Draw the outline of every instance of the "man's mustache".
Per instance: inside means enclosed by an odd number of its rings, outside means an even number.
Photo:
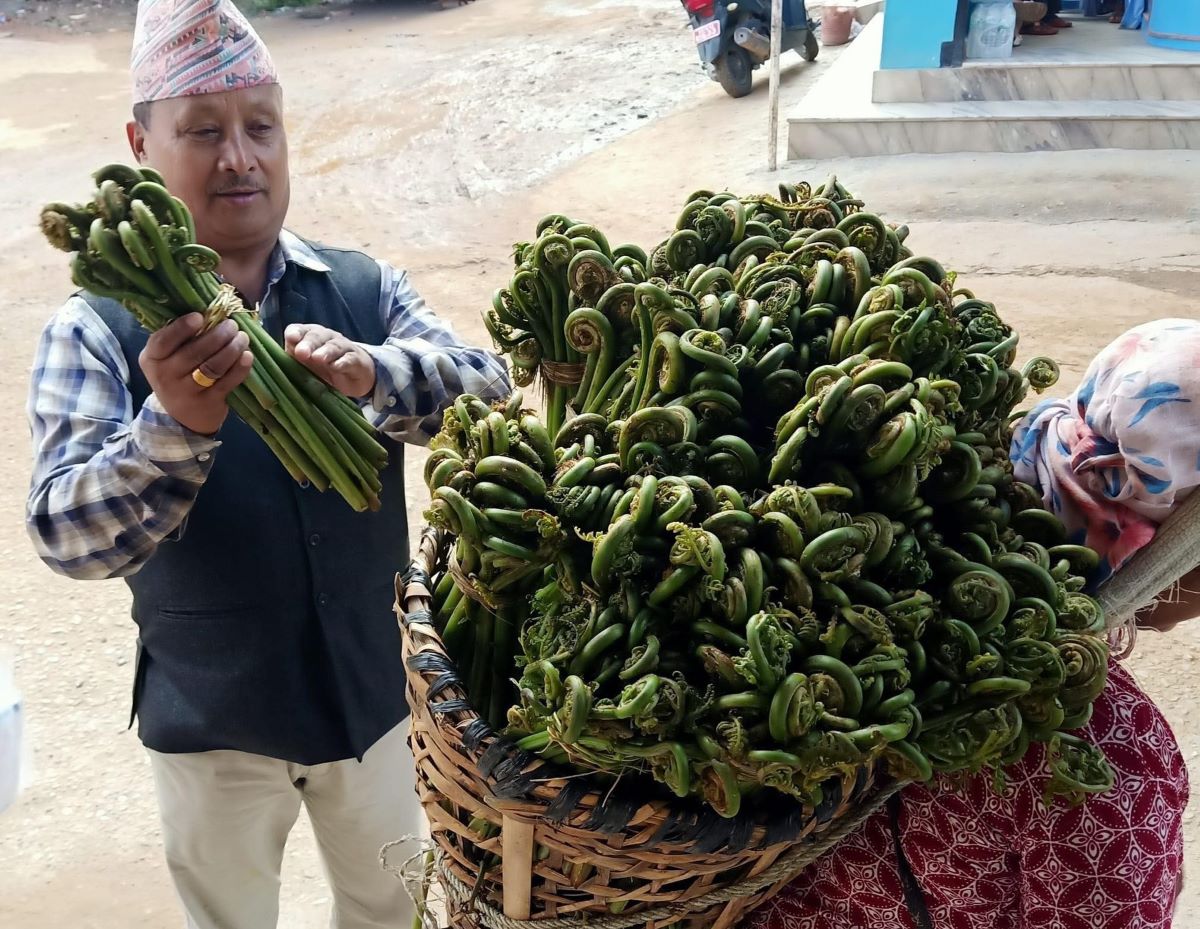
[[[265,185],[251,178],[235,178],[214,191],[215,195],[234,194],[245,194],[259,192],[265,192],[267,189]]]

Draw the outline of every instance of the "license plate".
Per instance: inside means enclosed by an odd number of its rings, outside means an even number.
[[[693,29],[694,40],[697,45],[717,37],[721,35],[721,24],[719,20],[715,20]]]

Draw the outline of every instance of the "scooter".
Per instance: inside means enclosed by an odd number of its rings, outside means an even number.
[[[770,34],[771,0],[681,0],[688,14],[698,52],[705,71],[731,96],[737,98],[749,94],[752,88],[752,72],[769,59],[771,49]],[[795,49],[806,61],[816,60],[819,47],[803,0],[783,0],[784,32],[781,43],[781,50]]]

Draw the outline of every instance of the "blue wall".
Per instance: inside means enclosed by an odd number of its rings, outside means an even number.
[[[1152,44],[1164,47],[1196,51],[1200,51],[1200,5],[1194,0],[1154,0],[1147,39]]]
[[[884,36],[881,67],[885,69],[940,68],[942,44],[953,40],[958,0],[888,0],[884,16]]]

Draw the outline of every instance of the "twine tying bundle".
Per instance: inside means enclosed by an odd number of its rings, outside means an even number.
[[[553,384],[567,386],[577,386],[582,382],[585,371],[585,365],[581,363],[556,362],[547,360],[543,360],[539,365],[540,373],[545,380]]]
[[[222,283],[219,287],[216,297],[211,301],[204,314],[204,324],[201,332],[206,332],[237,313],[248,313],[257,318],[257,311],[248,309],[243,303],[233,286],[227,283]]]

